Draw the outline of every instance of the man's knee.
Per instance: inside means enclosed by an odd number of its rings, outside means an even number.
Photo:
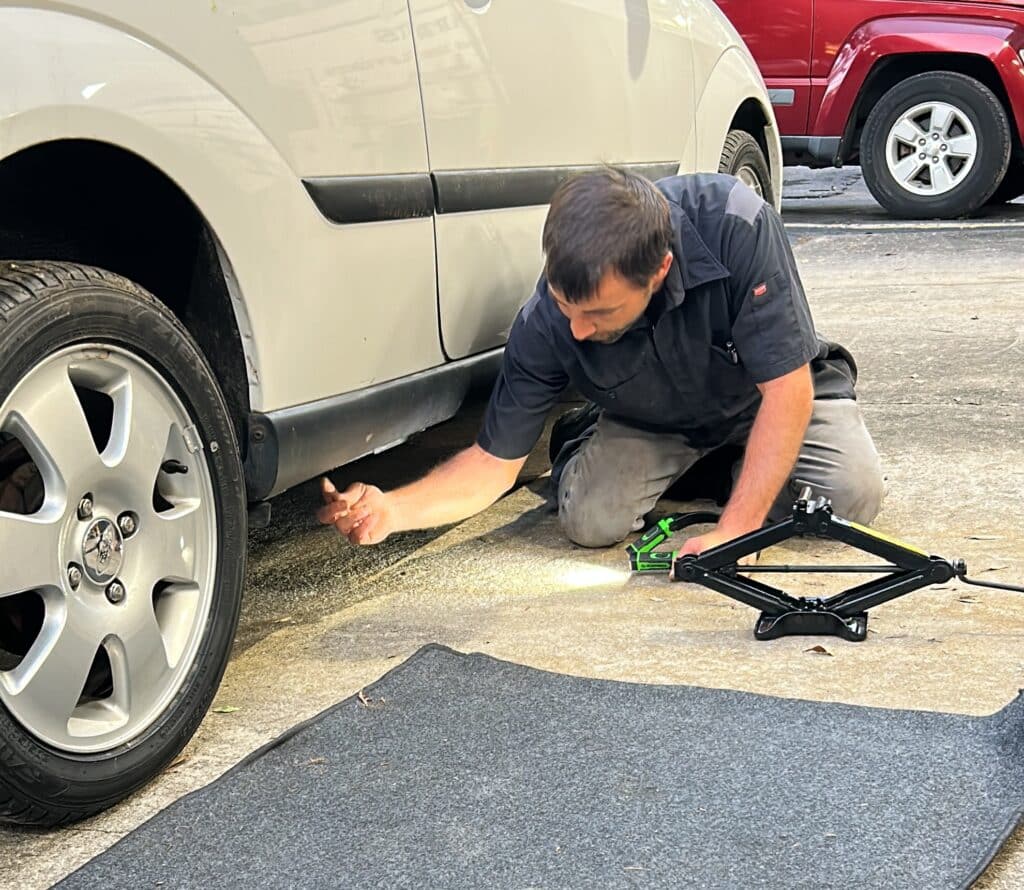
[[[880,512],[885,493],[885,486],[880,464],[877,455],[865,455],[863,459],[854,460],[847,464],[830,481],[830,490],[827,494],[831,501],[835,514],[843,518],[863,524],[870,524]]]
[[[625,517],[615,510],[606,502],[602,505],[598,499],[584,495],[559,502],[559,519],[563,532],[574,543],[582,547],[599,548],[611,546],[622,541],[632,530],[634,518]]]
[[[591,548],[607,547],[622,541],[631,531],[636,517],[628,515],[628,510],[622,509],[621,498],[593,480],[588,484],[579,476],[579,468],[575,461],[567,467],[560,482],[558,494],[558,514],[562,530],[572,542],[580,546]]]
[[[823,495],[831,501],[833,509],[838,516],[863,524],[871,523],[881,510],[885,490],[879,454],[865,425],[860,407],[855,400],[839,399],[824,399],[815,401],[814,414],[791,483],[798,492],[803,483],[810,485],[817,495]]]

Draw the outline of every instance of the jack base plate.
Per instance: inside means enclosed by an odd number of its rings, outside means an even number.
[[[769,640],[792,635],[812,635],[837,636],[849,641],[860,642],[866,638],[868,615],[864,612],[845,617],[826,611],[793,611],[772,615],[762,612],[753,631],[757,640]]]

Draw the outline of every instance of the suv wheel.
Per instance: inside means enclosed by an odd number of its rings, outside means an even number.
[[[220,682],[237,625],[245,558],[245,503],[240,462],[226,406],[207,364],[189,334],[167,309],[135,284],[99,269],[46,262],[0,262],[0,541],[4,542],[0,577],[0,818],[17,823],[49,826],[73,821],[108,807],[141,786],[173,759],[198,727]]]
[[[945,218],[971,215],[984,205],[1003,179],[1010,158],[1011,134],[1007,113],[995,95],[982,82],[955,72],[933,72],[910,77],[889,90],[872,109],[861,137],[860,158],[866,183],[877,201],[895,216]]]
[[[741,130],[731,130],[726,137],[718,172],[732,175],[740,179],[768,203],[774,203],[774,193],[769,165],[757,141],[748,132]]]

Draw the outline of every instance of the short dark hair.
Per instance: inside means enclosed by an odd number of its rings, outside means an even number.
[[[607,272],[614,271],[638,287],[644,286],[656,272],[666,253],[670,250],[673,234],[667,200],[650,180],[622,169],[611,166],[573,176],[562,183],[553,196],[543,230],[542,244],[546,259],[544,270],[548,281],[571,303],[586,301],[596,293],[600,281]]]

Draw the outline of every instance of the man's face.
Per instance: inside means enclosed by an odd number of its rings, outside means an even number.
[[[639,287],[613,271],[606,273],[600,281],[596,293],[587,300],[577,303],[571,303],[554,287],[549,284],[548,289],[557,306],[569,321],[573,337],[580,341],[586,340],[609,345],[619,340],[646,310],[653,294],[661,287],[671,265],[672,254],[668,253],[656,273],[644,287]]]

